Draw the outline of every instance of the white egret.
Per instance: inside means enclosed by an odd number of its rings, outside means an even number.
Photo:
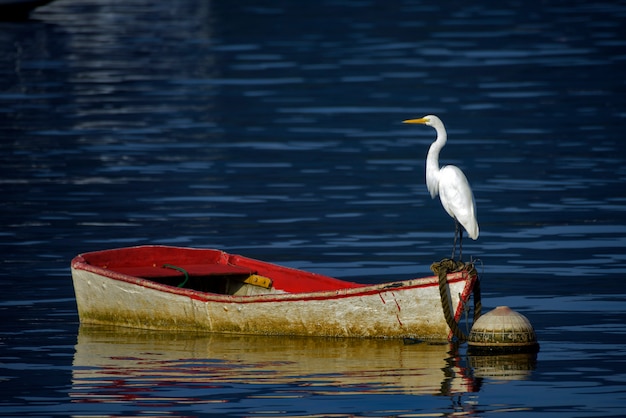
[[[437,116],[428,115],[421,118],[406,120],[402,123],[429,125],[437,131],[437,138],[430,146],[426,161],[426,185],[433,199],[439,194],[443,208],[455,220],[455,233],[452,254],[453,260],[455,255],[457,236],[459,240],[459,259],[462,259],[462,245],[463,227],[474,241],[479,235],[474,196],[467,179],[463,172],[457,166],[449,165],[439,168],[439,155],[441,150],[447,142],[447,134],[443,123]]]

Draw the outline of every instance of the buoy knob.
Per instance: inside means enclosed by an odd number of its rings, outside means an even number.
[[[537,352],[539,347],[534,330],[528,319],[523,315],[516,312],[506,306],[499,306],[481,317],[475,322],[468,338],[468,350],[470,354],[524,353],[533,352]]]

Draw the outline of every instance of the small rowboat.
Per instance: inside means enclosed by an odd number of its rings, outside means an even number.
[[[70,262],[80,321],[85,324],[104,324],[146,329],[177,330],[249,334],[349,337],[412,338],[444,341],[452,337],[443,307],[448,304],[454,319],[457,323],[478,279],[475,271],[464,270],[446,275],[446,297],[441,296],[439,280],[436,276],[370,285],[357,283],[277,265],[217,250],[184,248],[165,246],[140,246],[85,253],[76,257]]]

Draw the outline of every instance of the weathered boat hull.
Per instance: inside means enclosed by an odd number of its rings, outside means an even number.
[[[105,324],[147,329],[180,330],[251,334],[350,337],[415,338],[437,340],[447,340],[451,333],[445,320],[436,277],[430,277],[368,286],[345,282],[347,287],[330,290],[281,293],[280,288],[261,294],[248,296],[226,295],[181,288],[123,274],[87,263],[82,255],[72,261],[72,274],[80,320],[87,324]],[[449,296],[458,322],[464,304],[470,297],[476,277],[464,272],[448,275]],[[293,274],[294,278],[310,275],[326,279],[326,277],[222,253],[231,262],[236,259],[238,265],[254,266],[268,277]],[[153,247],[162,251],[185,251],[174,247]]]

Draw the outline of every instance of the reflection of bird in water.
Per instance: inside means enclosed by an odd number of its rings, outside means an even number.
[[[428,115],[421,118],[406,120],[402,123],[423,124],[433,127],[437,133],[437,137],[430,147],[426,162],[426,185],[433,199],[438,195],[445,210],[455,220],[455,232],[452,259],[455,255],[457,236],[459,241],[459,259],[462,259],[462,237],[464,228],[472,239],[476,240],[479,235],[479,229],[476,217],[475,201],[472,191],[465,175],[457,166],[449,165],[439,168],[439,153],[446,143],[447,135],[444,125],[438,117],[433,115]]]

